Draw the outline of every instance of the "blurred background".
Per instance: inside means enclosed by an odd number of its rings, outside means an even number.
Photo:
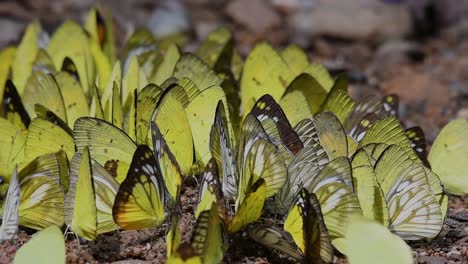
[[[92,6],[98,4],[102,13],[112,13],[118,47],[122,46],[127,36],[137,27],[147,27],[157,36],[177,34],[185,38],[184,51],[195,50],[199,42],[218,26],[226,26],[234,32],[238,49],[244,57],[256,43],[266,40],[279,49],[294,42],[307,50],[311,60],[323,63],[333,74],[344,73],[351,79],[350,94],[360,100],[372,95],[396,94],[400,95],[400,116],[407,126],[419,125],[423,127],[428,141],[432,142],[442,126],[455,117],[468,118],[468,1],[446,0],[272,0],[169,0],[165,1],[125,0],[63,0],[59,1],[35,0],[4,1],[0,3],[0,48],[18,43],[27,24],[37,17],[47,31],[52,32],[63,20],[70,19],[83,23],[86,14]]]

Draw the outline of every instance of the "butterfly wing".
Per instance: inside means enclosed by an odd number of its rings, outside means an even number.
[[[191,244],[196,254],[200,256],[204,263],[221,263],[228,247],[228,243],[226,229],[224,222],[220,219],[216,204],[212,204],[210,209],[201,212],[195,225],[191,239]]]
[[[298,260],[302,260],[304,258],[302,253],[296,245],[291,235],[287,232],[274,227],[266,226],[257,226],[250,228],[248,232],[250,237],[257,242],[266,246],[280,251]]]
[[[97,235],[97,213],[95,193],[92,168],[89,150],[86,146],[81,156],[75,155],[72,161],[70,176],[70,187],[65,197],[64,213],[65,217],[65,223],[70,226],[75,234],[88,240],[94,240]]]
[[[235,154],[231,142],[230,133],[227,127],[227,123],[223,102],[218,102],[214,123],[211,129],[210,138],[210,148],[212,157],[217,161],[217,168],[220,168],[219,173],[222,183],[223,192],[228,199],[236,199],[238,182],[239,179]]]
[[[166,202],[169,196],[152,150],[147,145],[140,145],[135,152],[127,176],[120,186],[116,196],[113,208],[113,216],[116,223],[121,227],[125,229],[139,229],[156,227],[160,226],[165,219]]]
[[[31,239],[18,250],[15,255],[13,262],[18,264],[35,263],[66,263],[66,249],[64,240],[62,232],[59,227],[55,226],[51,226],[33,235]]]
[[[323,168],[308,188],[311,193],[315,193],[321,206],[321,211],[322,211],[325,223],[330,233],[330,236],[335,240],[336,238],[343,237],[345,230],[347,219],[354,213],[361,213],[361,211],[358,200],[353,191],[352,174],[350,162],[346,157],[341,157],[330,162]]]
[[[415,240],[435,237],[441,230],[443,223],[441,208],[438,201],[429,186],[429,183],[423,166],[412,161],[402,148],[393,144],[386,150],[383,153],[377,162],[375,169],[376,176],[381,186],[387,202],[389,211],[390,223],[389,229],[407,240]]]
[[[116,178],[118,182],[122,182],[129,169],[130,164],[132,160],[132,153],[134,153],[136,146],[133,140],[128,137],[122,130],[103,120],[89,117],[82,117],[77,120],[74,125],[73,135],[78,152],[81,152],[87,145],[89,148],[91,157],[101,164]]]
[[[20,129],[24,129],[28,128],[31,121],[30,117],[24,106],[20,96],[15,86],[11,80],[7,80],[5,84],[5,88],[3,96],[2,107],[1,111],[3,116],[13,124]]]
[[[298,194],[298,197],[296,202],[289,212],[284,224],[284,228],[293,238],[296,244],[303,254],[304,258],[304,263],[314,263],[322,261],[326,263],[330,263],[333,257],[333,251],[328,233],[324,223],[321,210],[320,205],[316,197],[313,193],[309,195],[308,191],[305,189],[301,189]]]
[[[161,172],[166,186],[172,198],[173,203],[178,200],[178,198],[182,183],[182,176],[180,168],[178,163],[175,157],[169,148],[156,123],[151,122],[150,127],[151,127],[153,147],[159,166],[160,172]]]
[[[0,228],[0,242],[11,239],[18,230],[19,219],[18,212],[19,205],[20,201],[20,188],[18,178],[18,174],[17,167],[15,167],[10,183],[6,197],[6,200],[3,213],[2,220],[2,224]]]

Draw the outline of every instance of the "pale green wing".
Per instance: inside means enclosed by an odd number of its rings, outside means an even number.
[[[0,127],[3,129],[0,129],[0,145],[2,146],[0,149],[0,175],[6,178],[6,182],[10,182],[11,173],[14,168],[14,164],[19,164],[23,162],[24,158],[24,150],[26,139],[26,131],[21,132],[21,131],[7,120],[3,118],[0,118]]]
[[[91,117],[95,117],[100,119],[104,119],[105,118],[104,114],[104,110],[102,106],[101,101],[100,95],[98,89],[99,88],[95,85],[93,85],[91,92],[91,102],[89,108],[90,108],[89,115]]]
[[[363,216],[376,221],[384,225],[384,226],[388,226],[389,222],[389,216],[387,204],[383,193],[376,179],[375,173],[373,167],[364,165],[357,167],[353,167],[353,181],[355,186],[355,190],[362,212]]]
[[[354,100],[344,91],[337,87],[335,87],[329,92],[327,97],[320,107],[319,113],[328,111],[334,113],[337,117],[342,124],[353,110],[356,104]]]
[[[31,117],[36,117],[35,108],[35,104],[40,104],[51,110],[53,112],[60,118],[63,120],[67,120],[66,110],[63,98],[59,87],[56,80],[52,75],[44,73],[40,71],[34,71],[26,84],[25,89],[23,93],[22,98],[25,108]]]
[[[444,189],[445,186],[442,183],[438,175],[426,167],[424,167],[428,180],[430,187],[439,203],[441,207],[442,217],[444,220],[447,214],[449,198]]]
[[[342,126],[338,118],[331,112],[326,112],[318,115],[313,119],[313,123],[315,127],[318,137],[320,144],[327,154],[330,161],[339,157],[348,157],[347,139],[346,135]]]
[[[136,140],[137,144],[141,144],[146,143],[146,139],[148,134],[150,121],[157,104],[162,94],[162,89],[154,84],[149,84],[141,90],[138,94],[137,98],[136,123]]]
[[[206,38],[200,45],[196,53],[200,58],[212,68],[216,69],[217,65],[226,63],[227,59],[229,63],[231,59],[228,55],[232,54],[233,44],[233,37],[230,31],[225,27],[220,27],[214,31],[209,34]]]
[[[115,60],[115,43],[114,38],[112,17],[110,14],[110,10],[105,14],[108,15],[104,18],[101,14],[96,8],[92,8],[89,12],[84,26],[86,30],[90,33],[92,39],[95,43],[110,60],[113,61]]]
[[[66,249],[64,240],[62,232],[59,227],[55,226],[51,226],[37,233],[25,244],[16,252],[13,262],[15,264],[25,264],[29,263],[48,264],[61,264],[65,263],[66,259]]]
[[[334,84],[333,79],[328,71],[325,67],[325,66],[319,63],[313,63],[308,66],[308,67],[304,69],[304,72],[310,75],[316,79],[327,92],[331,92],[332,88],[333,90]]]
[[[402,128],[400,123],[396,117],[392,116],[388,116],[378,121],[370,128],[362,139],[359,143],[359,146],[364,146],[371,143],[384,143],[388,145],[394,144],[399,146],[404,149],[407,154],[412,160],[421,162],[411,147],[411,144]]]
[[[16,55],[12,65],[12,80],[15,84],[18,90],[19,94],[22,94],[27,81],[32,72],[33,68],[33,64],[35,60],[37,54],[40,47],[38,41],[40,37],[42,32],[42,28],[38,20],[36,20],[29,24],[23,36],[19,45],[18,44]]]
[[[325,90],[314,78],[307,74],[301,74],[293,80],[286,90],[279,103],[293,126],[305,118],[311,118],[319,109],[319,107],[326,98],[327,94]]]
[[[177,249],[179,246],[181,242],[181,234],[179,226],[179,218],[177,214],[173,214],[171,218],[172,218],[170,222],[169,230],[167,233],[166,238],[167,258],[171,258],[171,255],[175,254]]]
[[[73,231],[78,236],[84,238],[87,240],[94,240],[97,235],[97,214],[95,194],[92,168],[89,150],[86,146],[82,155],[75,155],[71,162],[70,183],[70,187],[65,197],[64,212],[65,222]]]
[[[119,183],[123,181],[128,170],[136,147],[135,143],[121,130],[106,121],[95,118],[87,117],[83,117],[78,119],[75,123],[73,132],[77,151],[81,152],[87,145],[90,151],[91,157],[104,166]]]
[[[89,116],[89,108],[86,96],[82,89],[80,85],[72,76],[65,72],[59,72],[54,76],[58,85],[60,89],[66,111],[67,120],[67,124],[71,127],[78,118],[84,116]]]
[[[219,86],[222,81],[216,74],[208,65],[193,54],[184,54],[178,61],[175,66],[173,74],[173,77],[176,77],[177,79],[188,78],[194,82],[198,88],[202,91],[212,86]]]
[[[449,123],[445,126],[437,137],[430,151],[428,159],[434,172],[439,176],[444,186],[446,191],[453,194],[460,195],[468,193],[468,185],[466,179],[468,172],[468,165],[466,161],[468,158],[468,141],[467,139],[468,123],[465,119],[459,118]]]
[[[398,263],[405,264],[410,264],[414,263],[411,249],[402,239],[388,231],[386,227],[381,225],[362,216],[355,216],[351,218],[346,234],[346,246],[348,249],[347,256],[350,264],[375,264],[373,263],[390,264]]]
[[[241,95],[241,99],[243,106],[243,113],[249,113],[255,101],[265,94],[270,94],[275,100],[279,100],[295,77],[295,76],[286,63],[272,47],[265,43],[259,43],[249,54],[245,63],[240,83]]]
[[[185,110],[187,114],[188,119],[193,136],[193,140],[194,144],[196,161],[203,168],[211,157],[209,148],[210,134],[211,127],[215,118],[216,109],[219,101],[222,101],[226,110],[227,102],[224,92],[221,87],[215,86],[204,90],[189,103]],[[226,112],[226,119],[228,123],[227,125],[231,126],[228,112]]]
[[[89,46],[89,39],[85,32],[77,23],[67,20],[58,28],[52,36],[46,48],[47,52],[51,57],[57,69],[60,69],[65,58],[68,57],[75,63],[82,88],[86,94],[88,94],[93,80],[92,79],[95,70],[93,60]]]
[[[50,153],[39,156],[30,162],[22,168],[19,174],[20,180],[29,175],[41,173],[48,175],[52,179],[60,186],[66,191],[68,187],[68,170],[69,172],[68,164],[68,160],[66,154],[62,151],[54,153]]]
[[[92,231],[92,233],[96,232],[99,234],[112,231],[118,228],[113,219],[112,210],[113,205],[119,186],[117,182],[98,162],[91,160],[93,182],[94,184],[94,191],[96,207],[95,207],[97,214],[97,228],[91,227],[97,231]],[[69,225],[73,222],[73,218],[74,210],[80,210],[75,207],[76,188],[82,159],[81,153],[76,153],[71,162],[70,169],[70,173],[71,189],[66,193],[65,200],[65,223]],[[76,222],[80,222],[81,224],[82,219],[75,219]],[[89,203],[83,203],[89,206]]]
[[[243,123],[237,148],[237,156],[236,156],[239,175],[243,169],[243,165],[248,153],[254,142],[260,139],[268,139],[268,137],[260,122],[257,118],[250,114],[248,114]]]
[[[116,61],[112,68],[112,70],[105,86],[98,86],[98,91],[101,96],[100,98],[101,102],[101,105],[105,106],[108,102],[111,102],[112,94],[113,93],[114,81],[120,87],[122,80],[122,71],[120,61]]]
[[[68,157],[72,157],[75,151],[75,145],[72,136],[69,134],[59,126],[47,120],[37,116],[30,124],[26,141],[25,152],[26,160],[29,161],[39,156],[50,153],[55,153],[61,150],[65,151]]]
[[[163,60],[159,66],[155,74],[152,78],[149,79],[150,82],[158,85],[162,85],[165,80],[172,76],[174,69],[176,64],[180,58],[181,54],[177,46],[178,45],[172,44],[167,48],[167,51],[165,52]]]
[[[121,95],[119,91],[120,89],[118,85],[114,82],[113,88],[111,108],[111,116],[112,124],[116,127],[122,130],[124,130],[124,119],[123,114],[124,116],[124,111],[121,99]],[[131,137],[131,134],[127,136]]]
[[[161,98],[154,115],[152,119],[158,126],[168,145],[174,155],[180,166],[181,172],[185,175],[190,174],[194,156],[192,132],[186,113],[181,102],[177,99],[176,90],[171,89]]]
[[[312,119],[308,118],[304,119],[294,126],[294,129],[303,143],[304,147],[313,147],[317,149],[317,154],[321,159],[320,165],[325,165],[328,161],[328,157],[322,146],[321,146],[319,137],[317,133],[317,130],[314,123]]]
[[[309,61],[308,57],[306,53],[302,48],[295,44],[290,44],[279,53],[282,58],[288,65],[291,70],[294,74],[296,76],[300,75],[309,65]]]

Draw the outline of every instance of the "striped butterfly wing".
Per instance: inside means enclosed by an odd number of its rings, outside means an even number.
[[[237,164],[234,150],[231,141],[229,133],[227,126],[227,122],[223,103],[219,101],[216,109],[216,113],[214,123],[211,129],[210,138],[210,148],[212,156],[216,161],[218,165],[220,178],[221,178],[223,191],[227,198],[234,200],[237,194],[237,190],[239,177],[237,168]]]
[[[10,183],[6,197],[6,201],[2,218],[2,224],[0,228],[0,242],[11,239],[18,230],[19,219],[18,212],[19,205],[20,201],[20,187],[18,179],[18,172],[17,167],[15,167],[13,173]]]
[[[390,223],[389,229],[406,240],[417,240],[425,238],[434,238],[440,231],[443,224],[443,219],[440,205],[434,194],[430,188],[426,173],[423,166],[412,161],[402,148],[393,144],[384,152],[378,160],[375,169],[376,176],[381,186],[387,202],[389,211]]]

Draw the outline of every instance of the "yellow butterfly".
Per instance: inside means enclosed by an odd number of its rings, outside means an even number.
[[[306,189],[302,189],[298,192],[297,199],[289,212],[284,225],[284,231],[275,227],[263,226],[255,226],[249,230],[249,235],[256,241],[264,245],[280,251],[287,254],[303,263],[330,263],[333,258],[333,250],[328,232],[324,222],[319,201],[314,193],[309,193]]]

